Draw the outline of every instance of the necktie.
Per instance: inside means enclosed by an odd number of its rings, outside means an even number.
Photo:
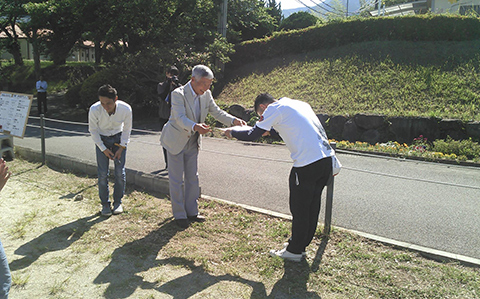
[[[199,122],[200,122],[200,100],[198,95],[197,97],[195,97],[194,101],[195,109],[195,113],[196,121]]]

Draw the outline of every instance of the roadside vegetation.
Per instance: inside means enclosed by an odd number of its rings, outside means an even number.
[[[277,97],[285,96],[309,102],[317,113],[332,115],[378,114],[392,116],[430,117],[480,121],[480,78],[477,71],[480,67],[480,56],[477,50],[480,46],[480,40],[456,42],[426,42],[390,41],[357,43],[325,50],[258,61],[236,69],[227,70],[228,78],[220,89],[217,98],[220,103],[230,104],[240,104],[251,108],[256,95],[263,92],[268,92]]]
[[[231,298],[478,298],[480,291],[480,268],[466,266],[453,262],[441,262],[425,258],[418,253],[375,242],[345,231],[334,229],[329,236],[322,235],[320,226],[313,242],[307,249],[307,260],[301,263],[286,262],[268,255],[268,250],[277,247],[289,236],[291,222],[214,201],[200,199],[200,208],[209,220],[203,223],[197,223],[182,231],[172,221],[170,203],[166,195],[148,193],[128,187],[124,202],[126,210],[123,215],[104,218],[98,216],[99,205],[95,179],[62,172],[17,158],[9,163],[13,176],[2,193],[2,241],[6,249],[13,277],[12,297],[33,298],[128,298],[161,298],[168,296],[183,298],[219,298],[229,294]]]
[[[445,140],[436,140],[432,143],[421,135],[414,139],[412,144],[401,143],[393,141],[382,143],[370,144],[366,142],[354,142],[329,140],[335,142],[338,149],[351,150],[370,153],[380,153],[395,156],[409,158],[417,158],[429,161],[453,161],[457,163],[467,162],[480,163],[480,145],[471,139],[458,141],[448,138]]]
[[[268,37],[244,42],[235,46],[236,52],[213,87],[214,96],[223,108],[236,104],[252,109],[254,99],[259,93],[268,92],[277,97],[285,96],[309,102],[317,113],[350,116],[360,113],[384,115],[388,117],[422,117],[442,119],[459,119],[465,122],[480,121],[480,78],[477,71],[480,67],[478,20],[470,17],[429,16],[377,19],[361,18],[323,23],[304,29],[278,32]],[[66,91],[65,100],[70,108],[86,110],[94,100],[98,85],[108,82],[119,87],[119,96],[133,106],[138,117],[154,119],[156,115],[156,85],[162,78],[157,62],[152,63],[155,55],[126,56],[121,64],[107,64],[103,65],[68,63],[62,66],[55,66],[50,63],[43,63],[42,67],[52,91]],[[405,145],[397,146],[394,141],[382,144],[351,143],[338,140],[338,148],[343,149],[388,153],[393,155],[422,157],[429,160],[479,161],[479,137],[466,140],[430,140],[424,150],[415,150],[415,139]],[[23,67],[3,65],[5,72],[0,76],[8,76],[9,85],[16,91],[33,92],[35,79],[33,62],[26,62]],[[208,63],[214,54],[210,53],[182,62],[182,81],[187,82],[189,73],[188,66],[195,63]],[[363,36],[344,34],[349,30],[358,30],[358,26],[372,29]],[[332,36],[341,36],[336,46]],[[460,36],[456,34],[459,29],[463,32]],[[309,48],[299,47],[300,42]],[[250,123],[256,119],[254,114]]]

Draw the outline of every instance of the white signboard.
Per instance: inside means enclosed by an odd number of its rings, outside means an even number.
[[[33,99],[33,95],[23,94],[8,92],[0,91],[0,132],[7,133],[13,136],[23,138],[25,131],[31,106]]]

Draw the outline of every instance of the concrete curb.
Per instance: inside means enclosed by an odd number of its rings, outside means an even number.
[[[92,176],[97,176],[97,167],[96,163],[58,154],[46,154],[46,164],[51,167]],[[152,192],[169,193],[168,178],[163,176],[145,173],[127,168],[126,171],[126,175],[127,183]],[[42,161],[42,157],[40,152],[27,148],[15,146],[15,152],[20,156],[27,160],[37,162]],[[111,174],[113,174],[113,166],[111,166]]]
[[[456,261],[466,266],[475,267],[480,267],[480,259],[473,258],[425,247],[405,242],[395,240],[358,231],[335,226],[334,228],[356,234],[371,240],[394,246],[396,247],[413,251],[420,253],[422,256],[439,261],[444,262]],[[292,216],[290,215],[274,212],[264,209],[241,204],[205,195],[202,195],[202,198],[241,207],[251,211],[268,215],[288,220],[292,220]]]
[[[353,233],[372,240],[404,249],[415,251],[428,258],[443,262],[456,261],[464,265],[472,267],[480,267],[480,259],[473,258],[408,243],[366,233],[336,226],[335,228]],[[169,192],[168,178],[162,176],[145,173],[130,169],[126,169],[127,183],[151,192],[156,192],[168,194]],[[46,161],[47,165],[74,172],[93,176],[97,176],[97,165],[91,162],[62,155],[50,154],[46,154]],[[202,194],[202,198],[240,207],[250,211],[288,220],[292,220],[292,216],[264,209],[217,198]],[[20,156],[27,160],[37,162],[42,160],[41,153],[37,151],[27,148],[15,146],[15,152]]]

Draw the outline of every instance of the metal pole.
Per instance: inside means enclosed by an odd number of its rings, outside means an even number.
[[[333,203],[334,179],[332,175],[327,184],[326,200],[325,211],[324,232],[325,235],[329,235],[331,228],[332,209]],[[333,149],[336,150],[336,142],[329,143]]]
[[[46,160],[45,143],[45,134],[44,125],[45,127],[44,118],[44,114],[40,114],[40,118],[41,136],[41,143],[42,161],[42,165],[44,165],[46,164]]]
[[[226,0],[224,0],[220,7],[221,11],[220,13],[221,13],[219,28],[219,31],[223,37],[226,37],[227,31],[227,11],[228,1]]]
[[[224,0],[222,1],[224,2],[220,3],[220,8],[218,22],[218,32],[225,38],[226,38],[227,32],[227,12],[228,0]],[[217,67],[221,70],[222,74],[218,74],[220,77],[223,76],[224,68],[225,70],[225,65],[219,61],[218,57],[215,62],[216,66]]]

